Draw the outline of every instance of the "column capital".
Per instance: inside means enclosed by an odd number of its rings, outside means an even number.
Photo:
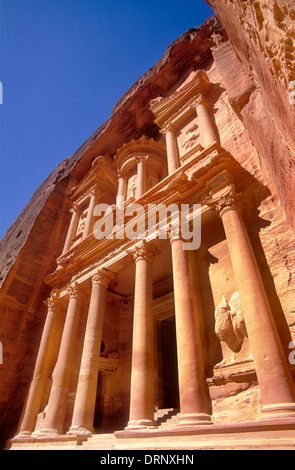
[[[140,156],[136,156],[135,158],[138,164],[139,163],[146,162],[148,159],[148,155],[138,155]]]
[[[161,128],[160,133],[165,136],[168,131],[173,132],[174,130],[173,126],[170,120],[169,120],[165,122]]]
[[[176,227],[171,227],[171,225],[170,225],[167,230],[168,239],[169,239],[171,246],[174,241],[180,240],[183,242],[188,241],[183,238],[180,230],[179,227],[175,228]]]
[[[84,292],[80,285],[78,283],[74,282],[67,287],[67,292],[69,293],[69,297],[71,298],[78,299],[83,297],[84,296]]]
[[[57,291],[53,291],[50,296],[44,303],[48,308],[48,309],[55,310],[57,307],[58,306],[59,294]]]
[[[151,262],[153,261],[154,257],[160,253],[158,249],[153,245],[149,245],[144,239],[140,244],[134,247],[133,249],[127,250],[128,253],[133,255],[133,257],[135,261],[136,262],[140,260],[145,260]]]
[[[200,93],[196,98],[193,103],[193,105],[197,107],[197,106],[202,105],[206,107],[210,106],[209,105],[208,102],[205,98],[203,94]]]
[[[238,194],[236,192],[234,184],[229,185],[222,194],[213,194],[206,198],[204,202],[206,204],[213,209],[218,215],[221,219],[225,212],[232,210],[240,211],[241,196]]]
[[[92,280],[92,286],[96,284],[102,285],[106,287],[107,287],[110,281],[115,278],[115,274],[105,269],[100,269],[93,275]]]
[[[119,311],[120,317],[124,318],[128,319],[127,318],[131,317],[131,302],[128,300],[121,300],[119,306],[120,304]]]
[[[97,192],[96,187],[93,187],[89,189],[87,193],[87,196],[91,198],[92,196],[96,196]]]
[[[77,213],[79,212],[79,208],[77,204],[73,203],[72,207],[70,209],[70,213],[75,214],[73,213]]]

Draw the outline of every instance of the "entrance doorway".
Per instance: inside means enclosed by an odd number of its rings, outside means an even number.
[[[179,395],[178,376],[177,353],[176,333],[175,324],[175,317],[173,316],[159,322],[158,325],[158,404],[159,408],[172,408],[179,409]]]

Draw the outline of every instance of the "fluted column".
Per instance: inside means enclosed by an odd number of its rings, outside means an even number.
[[[37,417],[40,410],[48,373],[52,365],[53,359],[56,353],[57,344],[56,343],[57,332],[59,324],[57,298],[58,297],[54,294],[47,300],[48,311],[43,331],[34,371],[33,378],[30,387],[19,431],[17,438],[29,436],[34,431]]]
[[[85,226],[83,233],[82,239],[84,240],[90,234],[91,226],[93,218],[93,214],[96,203],[96,190],[94,189],[92,189],[90,193],[90,199]]]
[[[70,209],[70,211],[72,214],[70,225],[68,230],[66,240],[64,246],[63,252],[62,254],[66,253],[69,250],[73,236],[74,236],[74,232],[77,227],[78,222],[79,218],[79,212],[76,206],[74,206],[74,207]]]
[[[141,197],[146,191],[146,172],[147,156],[139,156],[141,157],[136,157],[137,163],[137,180],[136,197],[137,199]]]
[[[164,127],[161,133],[165,134],[166,140],[167,158],[168,170],[168,174],[170,175],[180,167],[180,162],[178,148],[176,138],[171,124],[169,124],[165,127]]]
[[[63,427],[68,394],[72,373],[76,349],[76,342],[83,298],[83,294],[77,285],[69,286],[69,302],[59,353],[56,366],[54,373],[53,382],[48,404],[44,425],[41,433],[50,434],[58,434],[63,432]]]
[[[201,94],[196,103],[196,110],[199,120],[200,132],[204,142],[205,148],[209,147],[217,141],[215,132],[213,128],[212,122],[207,109],[207,103],[205,99]]]
[[[72,423],[69,434],[81,434],[90,436],[93,432],[93,423],[95,408],[98,372],[104,317],[106,302],[106,294],[108,285],[110,281],[114,276],[110,271],[104,270],[100,270],[92,277],[92,288],[89,308],[85,333],[84,343],[76,396],[73,414]]]
[[[230,255],[238,289],[240,293],[243,312],[260,389],[262,404],[262,419],[269,419],[281,417],[295,417],[295,388],[284,353],[256,260],[241,213],[234,185],[230,185],[224,193],[214,202],[214,197],[207,203],[215,208],[222,220],[229,248]]]
[[[209,392],[206,383],[203,352],[201,337],[200,317],[202,314],[198,305],[192,271],[192,262],[191,258],[192,252],[183,249],[183,242],[181,238],[171,234],[170,239],[172,255],[174,293],[177,346],[179,385],[180,407],[180,425],[211,424]]]
[[[135,286],[134,309],[133,343],[132,356],[131,386],[130,409],[130,417],[127,429],[136,429],[154,425],[154,369],[153,312],[152,308],[153,296],[152,263],[157,250],[144,241],[132,251],[136,265]]]

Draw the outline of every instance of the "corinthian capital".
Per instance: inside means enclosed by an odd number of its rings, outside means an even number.
[[[220,194],[219,193],[215,195],[214,194],[207,198],[204,202],[210,207],[215,210],[215,211],[221,218],[226,211],[233,210],[240,210],[240,199],[239,195],[235,192],[235,186],[232,184],[225,189],[225,191]]]
[[[56,309],[57,305],[58,305],[59,295],[57,291],[53,291],[50,296],[44,303],[48,308],[49,309],[53,310]]]
[[[105,269],[100,269],[93,275],[92,280],[92,285],[97,284],[107,287],[110,281],[115,278],[115,274]]]
[[[69,294],[70,298],[74,298],[76,299],[81,298],[84,294],[82,289],[80,285],[79,287],[79,284],[75,282],[67,287],[67,290]]]
[[[126,251],[131,254],[132,254],[135,261],[136,262],[139,260],[145,260],[151,262],[152,262],[155,256],[159,254],[159,250],[153,245],[149,245],[145,240],[142,240],[140,244],[134,247],[134,248]]]

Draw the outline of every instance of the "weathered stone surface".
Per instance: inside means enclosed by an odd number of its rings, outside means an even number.
[[[20,422],[20,432],[13,442],[16,447],[24,440],[33,447],[71,441],[73,433],[81,436],[127,428],[118,437],[117,445],[132,445],[141,436],[156,438],[160,448],[182,442],[191,447],[197,438],[207,442],[234,436],[233,446],[239,447],[239,428],[249,439],[258,432],[260,438],[285,437],[284,433],[295,418],[295,391],[289,359],[290,341],[294,338],[294,276],[295,242],[290,212],[293,202],[291,172],[282,175],[291,161],[294,138],[288,127],[293,111],[283,95],[284,84],[289,76],[289,57],[281,50],[269,49],[263,41],[275,41],[276,31],[266,19],[268,4],[211,0],[223,24],[212,18],[199,28],[190,30],[169,46],[164,57],[131,87],[115,107],[109,120],[69,159],[62,164],[40,188],[2,242],[3,264],[0,309],[3,313],[0,334],[5,353],[0,391],[3,398],[2,437],[11,437]],[[169,226],[169,240],[155,237],[151,247],[151,235],[145,231],[143,241],[114,236],[129,225],[111,224],[117,195],[128,209],[133,202],[141,203],[148,211],[140,220],[145,221],[152,203],[168,201],[177,204],[192,202],[202,204],[201,247],[190,251],[183,250],[183,239]],[[112,228],[112,238],[97,240],[93,208],[98,201],[109,204],[108,217],[100,219]],[[263,67],[270,51],[285,59],[285,63],[271,75]],[[282,18],[276,6],[273,17],[279,30],[293,29],[288,18],[293,15],[290,5]],[[177,414],[163,426],[154,422],[153,410],[158,417],[168,408]],[[22,420],[20,414],[32,375],[28,400]],[[255,12],[255,21],[251,27],[249,20]],[[238,28],[234,23],[237,17],[242,24]],[[155,221],[151,233],[158,233]],[[47,309],[47,320],[40,340]]]
[[[243,104],[243,120],[254,144],[261,157],[265,172],[270,178],[276,188],[293,227],[295,226],[294,171],[295,144],[294,139],[295,106],[289,102],[289,85],[295,78],[295,31],[294,27],[295,11],[292,0],[235,1],[227,0],[206,0],[213,7],[225,29],[241,64],[239,68],[244,68],[257,88],[255,92],[253,88],[249,88],[252,93]]]
[[[151,99],[165,93],[194,62],[202,63],[211,55],[210,48],[212,44],[210,37],[215,19],[206,22],[202,27],[189,30],[171,44],[163,58],[131,87],[113,109],[110,120],[105,123],[80,147],[74,155],[62,162],[35,193],[31,200],[5,235],[0,244],[0,303],[1,317],[0,336],[4,351],[4,365],[0,367],[0,373],[6,377],[1,380],[0,388],[2,399],[0,405],[1,422],[0,433],[4,439],[16,431],[17,418],[21,411],[29,379],[33,369],[46,309],[42,308],[42,302],[48,291],[44,285],[43,279],[56,265],[56,256],[60,254],[66,235],[63,228],[69,224],[69,202],[67,196],[91,166],[93,160],[99,155],[106,154],[113,156],[120,147],[131,138],[138,138],[143,134],[152,137],[157,131],[149,105]],[[18,392],[19,398],[13,398]]]

